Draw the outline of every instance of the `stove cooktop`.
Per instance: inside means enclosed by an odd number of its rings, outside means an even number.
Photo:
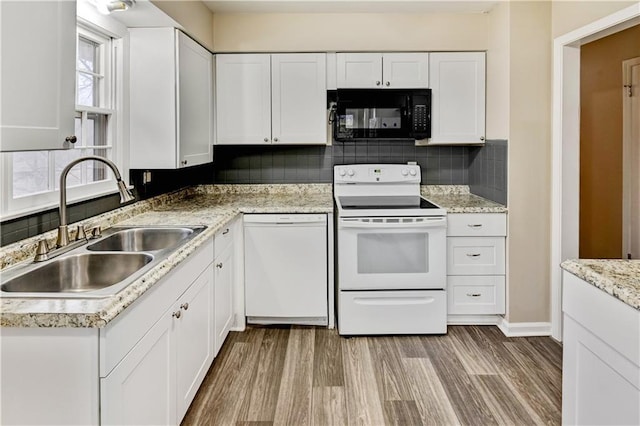
[[[342,196],[338,198],[343,210],[386,209],[384,210],[407,209],[438,209],[440,207],[420,196]]]

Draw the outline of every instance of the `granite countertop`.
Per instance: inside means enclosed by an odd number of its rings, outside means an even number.
[[[560,266],[567,271],[618,299],[628,305],[636,309],[640,310],[640,260],[604,259],[581,259],[577,260],[570,260],[564,261]]]
[[[444,208],[449,214],[460,213],[507,213],[507,207],[505,206],[470,193],[468,186],[448,185],[438,185],[436,186],[426,185],[421,187],[421,194],[426,198]]]
[[[133,204],[89,220],[87,223],[100,223],[104,229],[116,225],[207,225],[207,229],[116,295],[111,297],[99,299],[4,298],[0,299],[0,327],[73,327],[102,328],[217,232],[242,213],[333,213],[333,203],[331,185],[240,185],[231,187],[205,186],[191,188]],[[38,239],[43,237],[48,240],[55,239],[55,232],[49,232],[37,238],[32,238],[0,249],[4,267],[31,258]]]
[[[207,229],[116,295],[102,299],[0,298],[0,327],[103,327],[217,232],[242,213],[333,213],[332,188],[330,184],[281,185],[204,185],[185,189],[128,205],[116,210],[86,220],[73,225],[101,225],[104,230],[115,225],[206,225]],[[424,186],[421,193],[451,213],[505,213],[505,207],[469,193],[468,186]],[[50,231],[42,235],[0,248],[0,270],[21,262],[28,261],[33,257],[37,241],[44,238],[51,245],[55,243],[56,231]]]

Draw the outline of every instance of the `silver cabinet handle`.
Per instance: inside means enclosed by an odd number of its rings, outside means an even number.
[[[468,224],[467,226],[471,228],[480,228],[484,225],[480,224]]]
[[[390,87],[390,83],[388,80],[386,83],[387,88],[389,85]]]
[[[229,233],[229,228],[226,228],[225,231],[222,232],[222,235],[225,235]]]
[[[483,137],[482,135],[480,138],[481,141],[484,141],[485,139],[484,135]]]
[[[264,142],[269,142],[269,138],[264,138]]]
[[[480,297],[481,295],[481,293],[467,293],[466,295],[469,297]]]
[[[274,142],[278,142],[280,140],[277,138],[278,137],[274,138]]]
[[[70,142],[68,143],[75,144],[77,141],[77,137],[74,135],[70,135],[72,136],[68,136],[65,138],[65,142]]]
[[[181,161],[182,166],[183,165],[187,165],[187,160],[183,160],[185,161]]]
[[[467,256],[470,257],[478,257],[482,255],[479,253],[467,253]]]
[[[380,86],[381,84],[381,82],[380,81],[376,81],[376,86]]]
[[[189,307],[189,303],[184,303],[180,305],[180,308],[186,311]]]
[[[177,311],[172,313],[172,317],[179,319],[181,316],[181,311]]]
[[[216,263],[216,267],[220,269],[223,267],[223,263],[222,262],[217,264]]]

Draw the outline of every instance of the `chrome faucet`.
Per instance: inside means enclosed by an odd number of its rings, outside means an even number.
[[[85,156],[77,159],[69,163],[63,170],[60,176],[60,194],[59,217],[60,225],[59,223],[56,247],[63,247],[69,244],[69,237],[67,228],[66,195],[66,184],[67,176],[71,168],[83,161],[92,160],[101,162],[107,165],[113,171],[120,196],[120,203],[122,204],[135,199],[122,180],[120,173],[116,165],[111,161],[105,158],[97,156]]]

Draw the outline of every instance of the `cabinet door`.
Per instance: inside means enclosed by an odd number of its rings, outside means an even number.
[[[176,31],[171,28],[129,28],[130,50],[129,72],[130,76],[129,130],[130,134],[130,168],[176,169],[177,165],[177,131],[176,110],[177,106],[176,89]]]
[[[175,364],[173,357],[173,318],[168,310],[161,318],[114,369],[108,376],[102,379],[100,384],[101,416],[101,423],[106,425],[110,424],[149,425],[176,424]]]
[[[429,61],[430,65],[430,86],[432,90],[432,135],[428,143],[453,144],[460,143],[475,144],[484,142],[485,128],[485,54],[481,52],[459,52],[457,53],[431,53]]]
[[[326,144],[327,135],[326,114],[326,54],[272,54],[271,59],[272,105],[272,134],[274,143],[283,144]]]
[[[262,144],[271,143],[271,97],[270,54],[222,54],[216,56],[216,120],[217,144]]]
[[[379,53],[337,53],[337,88],[369,88],[382,87],[382,55]]]
[[[383,87],[392,89],[403,88],[429,88],[429,53],[383,53]]]
[[[174,340],[176,357],[177,419],[179,423],[186,412],[211,364],[214,358],[213,321],[213,265],[211,264],[178,300],[171,311],[180,315],[175,322],[175,329],[176,335]]]
[[[215,259],[215,293],[214,297],[215,303],[215,353],[217,354],[225,340],[230,330],[233,320],[233,290],[234,268],[233,245],[230,245]]]
[[[181,32],[176,30],[178,43],[178,115],[178,132],[179,138],[177,167],[185,167],[212,162],[213,126],[213,80],[212,76],[213,68],[212,54],[190,38]]]
[[[64,138],[74,135],[75,93],[76,1],[0,1],[0,50],[1,54],[0,85],[2,89],[0,131],[0,151],[63,149],[71,147]]]

